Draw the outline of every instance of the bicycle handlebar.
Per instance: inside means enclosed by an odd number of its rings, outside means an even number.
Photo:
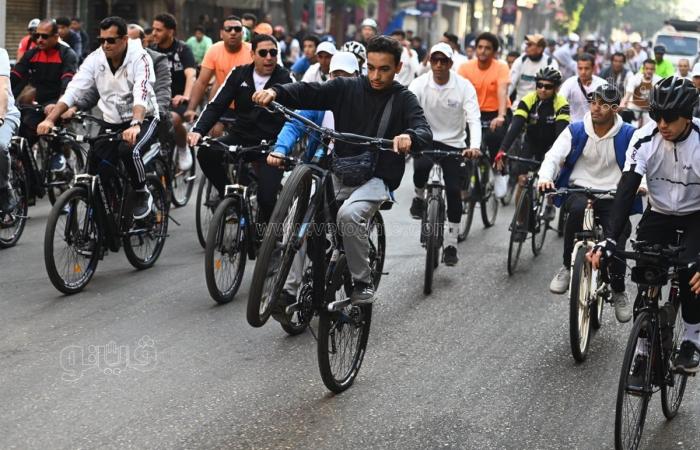
[[[504,157],[508,159],[523,163],[534,166],[538,166],[539,167],[542,163],[543,162],[537,160],[526,158],[505,154]]]
[[[462,155],[461,151],[455,150],[457,151],[452,151],[437,149],[432,149],[430,150],[424,150],[420,152],[420,155],[433,156],[460,157],[458,158],[468,159]]]
[[[616,193],[616,189],[609,189],[609,190],[589,188],[559,188],[557,189],[546,192],[547,195],[567,195],[576,193],[580,193],[585,195],[591,199],[596,199],[603,196],[608,195],[614,196]]]

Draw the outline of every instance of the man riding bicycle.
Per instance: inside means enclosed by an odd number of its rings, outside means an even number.
[[[17,204],[17,200],[12,187],[9,182],[10,170],[10,159],[9,150],[11,139],[19,126],[20,116],[19,112],[15,106],[14,99],[10,85],[10,66],[8,52],[4,49],[0,48],[0,226],[5,219],[5,213],[14,210]]]
[[[135,193],[133,215],[135,219],[143,219],[151,212],[153,201],[150,193],[145,187],[146,172],[141,157],[153,141],[158,123],[158,105],[152,85],[155,81],[153,63],[139,41],[128,39],[126,22],[120,17],[113,16],[103,19],[100,25],[99,48],[88,56],[62,96],[43,122],[37,128],[37,134],[49,134],[59,117],[76,103],[77,99],[94,87],[98,90],[100,99],[98,105],[104,120],[112,130],[123,130],[122,140],[103,140],[96,143],[91,154],[91,159],[88,163],[88,173],[95,174],[102,165],[103,160],[114,162],[115,157],[121,158],[129,174],[131,183]]]
[[[472,158],[480,157],[481,133],[480,112],[475,89],[469,81],[452,72],[452,49],[447,43],[437,43],[430,51],[431,72],[421,75],[410,84],[409,90],[415,94],[433,133],[433,148],[443,150],[454,151],[456,155]],[[461,185],[460,181],[465,175],[463,166],[454,158],[444,158],[440,160],[443,171],[447,204],[448,228],[446,247],[444,251],[444,260],[446,265],[453,266],[458,262],[457,249],[460,222],[462,214]],[[422,219],[425,209],[425,188],[432,165],[432,159],[425,157],[415,157],[414,162],[414,173],[413,178],[416,196],[412,202],[410,213],[413,218]],[[465,124],[469,127],[469,147],[466,146],[467,136]]]
[[[355,180],[350,186],[342,181],[351,178],[335,171],[333,180],[336,192],[336,201],[345,201],[338,211],[337,220],[340,230],[355,230],[355,233],[343,233],[343,242],[354,285],[351,297],[352,304],[365,304],[374,302],[374,291],[369,263],[369,245],[367,233],[367,223],[382,203],[390,199],[389,192],[399,186],[405,167],[404,154],[411,150],[418,151],[429,146],[432,140],[430,128],[414,95],[393,79],[400,70],[401,45],[393,39],[383,36],[377,36],[369,41],[367,47],[369,75],[356,78],[338,78],[325,83],[297,83],[274,87],[255,93],[252,100],[261,105],[266,105],[275,100],[286,106],[301,109],[332,110],[337,131],[373,136],[377,134],[384,108],[391,108],[383,138],[387,136],[393,137],[394,152],[386,151],[380,152],[374,164],[364,166],[363,177],[366,181],[359,185]],[[335,142],[334,158],[355,157],[369,150],[359,149],[341,142]]]
[[[685,332],[678,356],[672,362],[672,369],[690,374],[700,372],[700,171],[700,119],[692,119],[692,110],[698,102],[698,91],[689,80],[669,76],[655,85],[650,100],[650,116],[652,121],[635,132],[629,147],[623,173],[618,185],[609,225],[605,230],[606,240],[598,244],[590,254],[594,268],[599,268],[601,257],[608,259],[613,256],[625,228],[638,189],[645,174],[648,185],[649,205],[645,210],[637,228],[637,240],[663,245],[677,245],[677,230],[683,231],[682,244],[685,248],[679,257],[684,260],[696,261],[693,265],[679,272],[679,286]]]

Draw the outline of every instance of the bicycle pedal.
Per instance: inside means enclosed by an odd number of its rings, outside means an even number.
[[[300,302],[296,302],[296,303],[289,305],[285,308],[285,314],[289,316],[300,310],[301,304]]]
[[[351,302],[350,298],[346,298],[346,299],[330,302],[327,306],[327,310],[330,312],[336,312],[341,310],[347,307],[348,306],[350,306]]]

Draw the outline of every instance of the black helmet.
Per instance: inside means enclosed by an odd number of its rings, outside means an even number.
[[[666,52],[666,46],[663,44],[659,44],[653,47],[653,52],[656,53],[665,54]]]
[[[562,76],[561,72],[552,66],[546,66],[538,71],[535,77],[536,81],[544,80],[545,81],[549,81],[553,83],[558,86],[562,80]]]
[[[650,104],[650,109],[657,112],[666,111],[673,111],[686,118],[691,118],[693,109],[698,104],[698,91],[690,80],[673,76],[662,79],[656,83],[651,93]]]
[[[622,94],[617,86],[613,84],[607,84],[607,83],[600,86],[594,91],[588,94],[589,101],[595,100],[596,98],[601,100],[605,103],[613,105],[619,105],[622,99]]]

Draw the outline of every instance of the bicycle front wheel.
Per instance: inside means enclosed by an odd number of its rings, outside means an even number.
[[[14,209],[9,212],[0,212],[0,248],[8,248],[14,246],[20,238],[26,224],[28,212],[28,189],[27,176],[22,161],[16,159],[12,161],[9,181],[14,190],[15,198],[17,203]]]
[[[495,224],[499,206],[499,201],[496,197],[494,191],[494,178],[493,173],[490,167],[488,159],[484,159],[479,167],[481,171],[481,195],[480,206],[482,221],[485,228],[489,228]]]
[[[688,376],[685,374],[669,371],[666,376],[664,385],[661,388],[661,400],[663,413],[666,418],[670,420],[676,416],[682,401],[687,381]],[[678,311],[680,305],[680,301],[676,300],[673,305],[676,313],[675,322],[673,330],[673,349],[668,360],[672,360],[678,355],[684,332],[684,323],[681,315]],[[667,363],[663,367],[669,367]]]
[[[208,290],[212,298],[219,304],[224,304],[231,301],[239,289],[244,273],[246,262],[244,220],[238,207],[238,199],[229,197],[224,199],[218,206],[210,223],[205,251],[205,277]]]
[[[590,263],[585,259],[586,247],[580,246],[577,251],[575,257],[571,275],[571,283],[569,291],[569,300],[570,304],[569,319],[569,330],[572,355],[576,361],[583,362],[586,358],[588,352],[591,333],[591,310],[588,302],[591,295],[592,279],[592,268]]]
[[[206,239],[209,226],[214,210],[212,203],[216,195],[216,190],[211,183],[206,177],[202,176],[198,187],[195,212],[195,220],[197,236],[202,248],[206,248]]]
[[[636,450],[640,444],[649,401],[652,394],[652,362],[655,357],[651,340],[653,334],[649,313],[641,312],[636,319],[628,340],[620,376],[617,396],[615,422],[615,447],[619,450]]]
[[[530,205],[530,198],[526,193],[522,193],[518,201],[511,224],[511,232],[509,242],[509,247],[507,264],[508,274],[513,275],[517,267],[523,244],[527,236],[529,227]]]
[[[145,218],[132,222],[132,227],[123,238],[124,252],[131,265],[138,270],[146,269],[153,266],[161,254],[167,235],[169,207],[169,201],[164,188],[157,176],[153,175],[146,175],[146,188],[150,192],[153,199],[153,203],[150,213]]]
[[[440,207],[438,198],[430,198],[428,204],[426,218],[423,224],[423,231],[425,238],[426,253],[424,281],[424,294],[429,295],[432,291],[433,273],[439,262],[439,249],[440,245],[439,240],[439,228],[443,225],[439,218]]]
[[[370,329],[372,314],[372,304],[359,306],[349,306],[339,311],[330,312],[324,309],[320,311],[318,338],[318,360],[321,377],[327,388],[335,393],[343,392],[352,385],[360,369],[364,356]],[[334,301],[346,299],[352,290],[352,281],[346,262],[345,255],[341,255],[336,264],[327,293],[327,300]]]
[[[191,196],[196,178],[196,162],[194,149],[188,146],[187,151],[192,162],[191,167],[187,170],[180,169],[180,156],[179,151],[175,149],[170,159],[170,186],[172,194],[172,202],[175,207],[182,207],[187,204]]]
[[[534,212],[534,228],[531,242],[532,244],[532,249],[534,256],[538,256],[540,254],[544,244],[549,225],[544,217],[545,199],[543,198],[539,198],[537,204],[537,208]],[[544,195],[538,192],[534,195],[542,196]]]
[[[386,233],[383,218],[380,211],[376,211],[368,226],[368,234],[370,250],[369,255],[371,274],[375,290],[376,291],[379,285],[382,275],[386,253]]]

